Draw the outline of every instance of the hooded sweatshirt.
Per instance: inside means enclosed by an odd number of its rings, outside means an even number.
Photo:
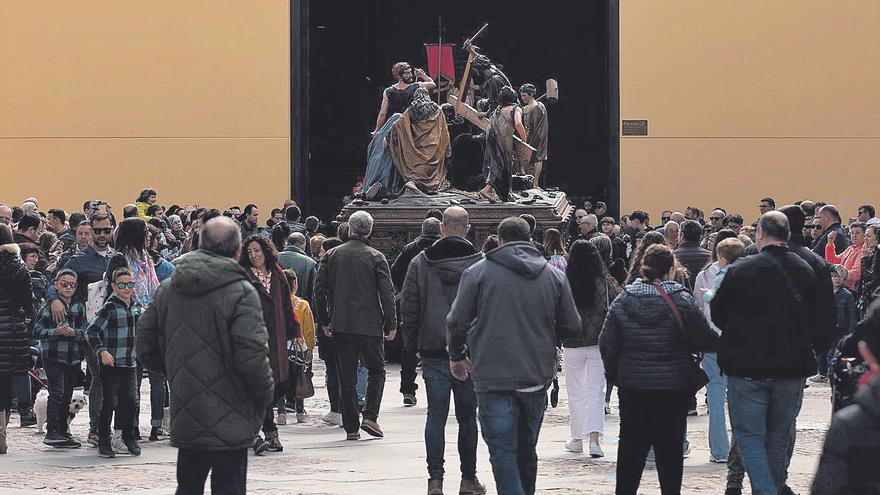
[[[457,295],[447,318],[448,350],[451,360],[457,361],[470,357],[472,375],[476,392],[507,391],[527,389],[548,384],[552,380],[555,364],[557,341],[563,338],[576,338],[581,336],[580,318],[577,312],[565,274],[551,267],[538,249],[531,242],[508,242],[486,254],[485,259],[476,262],[462,274]]]
[[[449,359],[446,349],[446,318],[457,293],[460,279],[465,269],[482,259],[482,254],[468,241],[461,237],[444,237],[415,257],[409,266],[401,288],[400,327],[405,347],[412,352],[418,351],[423,358]]]

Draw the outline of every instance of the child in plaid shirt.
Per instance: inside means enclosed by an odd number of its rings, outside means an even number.
[[[137,397],[136,354],[135,348],[136,322],[142,310],[133,297],[134,288],[131,273],[127,267],[114,270],[111,279],[113,294],[99,311],[87,329],[89,343],[100,361],[100,372],[102,379],[103,398],[99,422],[99,434],[98,450],[101,457],[115,458],[116,451],[111,447],[111,418],[115,410],[119,427],[122,431],[122,439],[129,453],[137,457],[142,452],[137,439],[133,433],[133,418]]]
[[[78,341],[84,338],[84,330],[86,325],[85,308],[81,302],[72,303],[72,298],[77,288],[77,275],[73,270],[63,269],[55,276],[54,285],[66,311],[66,319],[56,326],[49,306],[45,305],[41,310],[34,326],[34,336],[41,341],[43,366],[46,373],[49,394],[47,406],[47,433],[42,443],[57,448],[78,448],[82,445],[70,435],[67,420],[76,377],[81,365],[81,357]]]

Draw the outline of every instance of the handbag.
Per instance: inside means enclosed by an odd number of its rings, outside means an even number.
[[[689,383],[688,388],[690,392],[695,393],[708,384],[709,378],[701,366],[702,357],[702,353],[693,353],[687,350],[688,343],[687,334],[683,319],[677,307],[660,283],[654,283],[653,285],[672,312],[682,333],[686,350],[691,359],[691,363],[690,372],[688,378]]]
[[[295,392],[296,399],[303,399],[311,397],[315,395],[315,389],[312,380],[313,375],[312,364],[308,357],[308,350],[304,345],[300,345],[298,341],[293,341],[288,351],[288,358],[290,365],[295,368],[294,375],[296,379]]]

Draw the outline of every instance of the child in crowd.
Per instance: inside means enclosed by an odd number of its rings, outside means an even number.
[[[283,271],[291,288],[291,302],[296,319],[301,324],[302,337],[307,348],[307,360],[311,363],[316,340],[314,318],[308,301],[296,296],[298,288],[298,281],[295,271],[288,269]],[[306,421],[308,415],[304,407],[304,400],[296,398],[296,392],[298,376],[298,368],[292,365],[289,369],[290,377],[290,384],[286,396],[286,402],[293,403],[295,407],[297,423],[302,423]],[[286,424],[286,411],[283,406],[279,411],[279,424]],[[283,423],[280,421],[283,413]],[[293,343],[288,341],[289,346]]]
[[[47,430],[43,443],[56,448],[78,448],[82,445],[70,435],[68,428],[68,407],[72,397],[76,379],[81,367],[81,356],[78,343],[83,337],[86,324],[84,305],[80,302],[71,302],[77,286],[77,275],[73,270],[63,269],[56,274],[54,282],[59,298],[65,307],[66,317],[62,322],[56,325],[48,305],[43,306],[35,323],[33,335],[41,341],[43,365],[48,383]]]
[[[136,323],[142,309],[133,296],[134,286],[129,268],[118,268],[112,273],[111,282],[113,293],[88,327],[87,332],[90,345],[99,359],[103,390],[103,398],[99,422],[99,437],[98,448],[100,457],[115,458],[116,451],[111,447],[111,417],[115,411],[122,434],[123,443],[130,454],[136,456],[142,452],[137,439],[133,434],[133,417],[137,400],[136,353],[135,349]]]
[[[837,332],[836,336],[838,339],[851,333],[858,322],[858,314],[857,305],[854,296],[845,286],[848,275],[848,270],[842,265],[834,265],[831,275],[832,282],[834,289],[837,312]]]

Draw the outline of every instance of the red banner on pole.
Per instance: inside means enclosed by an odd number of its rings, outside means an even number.
[[[443,45],[433,44],[425,44],[428,64],[428,73],[431,78],[438,80],[438,67],[440,68],[444,78],[451,80],[455,80],[454,57],[454,44],[441,44]]]

